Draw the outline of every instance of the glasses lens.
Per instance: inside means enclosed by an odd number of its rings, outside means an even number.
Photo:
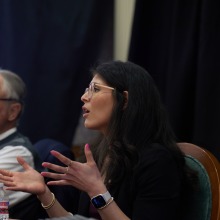
[[[90,83],[88,91],[88,97],[91,99],[93,92],[94,88],[94,84],[92,83]]]
[[[90,86],[89,84],[89,88],[86,88],[84,94],[87,93],[88,98],[90,99],[91,97],[91,93],[92,95]]]

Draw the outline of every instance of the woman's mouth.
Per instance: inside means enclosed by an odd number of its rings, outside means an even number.
[[[90,111],[86,108],[84,107],[82,108],[83,112],[83,116],[84,118],[88,116],[89,112]]]

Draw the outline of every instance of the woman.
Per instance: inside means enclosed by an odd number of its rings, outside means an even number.
[[[1,170],[0,181],[4,182],[9,190],[20,190],[36,194],[50,217],[56,217],[69,215],[55,199],[53,195],[44,183],[44,176],[55,179],[46,184],[51,185],[71,185],[82,191],[78,214],[99,219],[112,220],[145,220],[149,219],[158,220],[180,220],[182,195],[187,188],[189,180],[187,168],[182,154],[176,145],[173,133],[168,123],[165,112],[161,103],[158,91],[152,79],[146,70],[135,64],[130,62],[112,61],[98,66],[92,71],[93,79],[81,98],[84,104],[83,109],[84,124],[86,128],[100,131],[103,136],[97,145],[93,146],[85,145],[85,163],[72,161],[54,150],[50,152],[63,163],[64,167],[44,162],[43,166],[60,173],[41,172],[42,176],[29,166],[22,158],[18,157],[18,161],[25,169],[24,173]]]

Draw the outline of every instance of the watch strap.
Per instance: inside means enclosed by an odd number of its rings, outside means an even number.
[[[107,203],[111,198],[111,194],[107,191],[107,192],[103,194],[99,194],[102,195],[102,196],[106,202]]]
[[[103,194],[99,194],[95,196],[94,195],[91,199],[91,202],[95,208],[100,209],[102,209],[110,204],[114,199],[110,194],[108,191]]]

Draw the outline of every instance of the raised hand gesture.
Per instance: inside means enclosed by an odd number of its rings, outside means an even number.
[[[87,192],[90,197],[91,197],[100,193],[104,193],[107,190],[103,182],[103,180],[100,173],[94,160],[88,144],[86,144],[84,149],[86,158],[86,163],[82,163],[74,161],[72,161],[68,158],[56,151],[51,151],[51,154],[61,161],[61,162],[67,166],[64,167],[53,164],[46,162],[43,163],[43,166],[48,168],[57,172],[57,173],[46,172],[42,172],[42,175],[50,178],[55,179],[55,181],[51,181],[46,184],[51,185],[71,185],[79,189],[80,190]]]
[[[30,166],[28,164],[22,157],[17,157],[17,160],[20,165],[24,168],[24,172],[17,172],[6,170],[1,170],[0,168],[0,182],[3,182],[6,187],[7,190],[21,191],[28,192],[34,194],[40,195],[40,194],[44,193],[46,186],[44,180],[44,179],[40,173],[35,170]]]

